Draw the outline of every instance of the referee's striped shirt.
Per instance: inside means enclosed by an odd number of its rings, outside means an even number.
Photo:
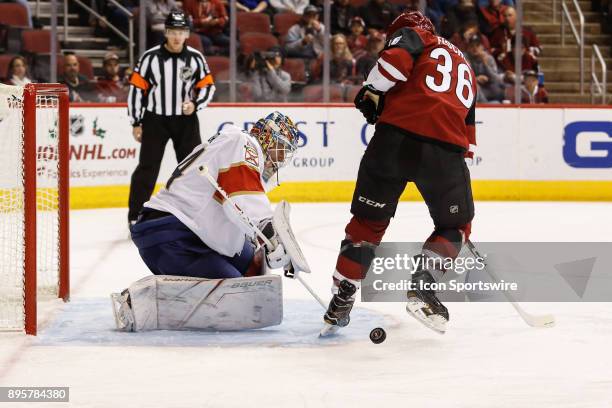
[[[188,101],[192,101],[198,110],[206,106],[212,99],[215,89],[213,79],[208,66],[202,54],[197,50],[186,45],[180,53],[171,53],[161,44],[148,50],[143,54],[130,79],[130,86],[128,98],[128,112],[133,126],[140,125],[145,112],[146,111],[165,116],[182,115],[182,103]]]

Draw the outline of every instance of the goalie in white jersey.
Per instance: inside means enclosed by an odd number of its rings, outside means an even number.
[[[291,119],[279,112],[274,112],[256,122],[249,133],[233,125],[226,126],[206,143],[197,146],[189,156],[179,164],[168,181],[165,188],[145,204],[137,222],[131,228],[132,238],[148,268],[156,275],[175,275],[214,279],[258,275],[261,269],[261,257],[256,257],[251,239],[254,233],[246,228],[234,210],[205,176],[206,172],[216,179],[219,185],[256,225],[267,235],[274,236],[274,231],[270,220],[273,214],[270,203],[265,193],[265,184],[284,164],[288,162],[297,149],[299,134]],[[285,267],[290,261],[282,245],[276,240],[271,240],[275,248],[265,248],[268,264],[273,268]]]

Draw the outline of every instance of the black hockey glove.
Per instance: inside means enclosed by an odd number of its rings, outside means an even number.
[[[367,85],[362,87],[356,96],[354,101],[355,107],[363,114],[368,124],[375,124],[377,121],[384,107],[384,93],[376,89],[370,85]],[[378,104],[373,100],[365,95],[367,91],[378,96]]]

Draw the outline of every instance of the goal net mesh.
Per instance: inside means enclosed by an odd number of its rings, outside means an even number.
[[[24,121],[24,91],[22,87],[0,86],[0,285],[0,329],[22,329],[24,325],[25,282],[24,261],[27,257],[35,256],[37,265],[37,295],[43,297],[57,296],[59,277],[59,195],[58,182],[59,178],[58,141],[59,98],[55,95],[37,94],[36,99],[36,222],[36,248],[27,248],[24,239],[25,216],[24,207],[24,176],[26,171],[23,158],[25,130]]]

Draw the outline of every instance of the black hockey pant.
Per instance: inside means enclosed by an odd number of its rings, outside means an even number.
[[[351,211],[354,216],[346,227],[346,238],[342,243],[336,269],[341,276],[335,276],[335,282],[344,277],[358,281],[364,277],[374,256],[374,249],[380,243],[390,220],[395,214],[399,199],[409,181],[414,183],[428,207],[435,229],[423,246],[445,257],[456,257],[462,245],[469,237],[474,208],[469,171],[464,159],[464,154],[460,149],[428,141],[386,124],[378,124],[360,164],[357,182],[352,201]]]

